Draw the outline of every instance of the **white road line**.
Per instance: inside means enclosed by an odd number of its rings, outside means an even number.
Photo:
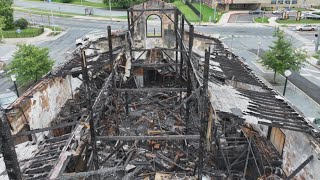
[[[306,68],[302,68],[302,70],[309,71],[310,72],[319,73],[320,75],[320,71],[310,69]]]

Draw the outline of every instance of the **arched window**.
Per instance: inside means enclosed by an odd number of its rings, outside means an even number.
[[[162,21],[160,17],[161,16],[155,15],[151,15],[147,17],[146,29],[147,35],[148,38],[161,37],[162,37]]]

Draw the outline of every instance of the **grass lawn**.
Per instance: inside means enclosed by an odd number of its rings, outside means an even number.
[[[307,24],[320,23],[320,20],[310,19],[304,19],[299,21],[293,20],[276,20],[276,22],[283,24]]]
[[[210,16],[211,18],[211,22],[213,22],[214,13],[214,9],[213,9],[208,6],[204,4],[202,4],[201,9],[201,13],[203,17],[202,22],[210,22]],[[216,14],[217,22],[219,21],[222,15],[222,13],[217,10]],[[192,4],[200,13],[200,3],[192,3]]]
[[[299,8],[293,7],[295,8],[291,8],[291,10],[302,11],[311,11],[309,9],[303,8]]]
[[[52,15],[51,12],[41,11],[37,11],[25,9],[14,7],[14,11],[22,12],[27,13],[42,15],[50,16]],[[57,13],[56,14],[53,10],[53,14],[54,16],[63,17],[73,17],[72,15],[68,15]]]
[[[3,32],[4,38],[25,38],[38,36],[43,33],[43,29],[41,28],[36,28],[32,27],[30,28],[29,28],[21,30],[21,33],[18,34],[16,31],[16,29],[12,30],[7,30]]]
[[[260,17],[256,17],[255,19],[254,17],[254,21],[257,23],[269,23],[268,20],[270,18],[266,17],[262,18]]]
[[[179,9],[190,22],[199,22],[199,18],[198,17],[190,8],[181,1],[175,1],[173,4]]]
[[[45,10],[37,8],[30,8],[26,9],[19,7],[14,7],[15,12],[16,11],[28,13],[42,15],[49,16],[53,15],[59,17],[65,17],[67,18],[75,16],[86,16],[88,15],[77,13],[62,12],[58,11],[52,11],[52,13],[51,15],[51,11],[47,10]],[[127,16],[114,16],[113,18],[123,19],[127,19]],[[110,16],[101,16],[95,15],[91,15],[89,16],[100,17],[104,17],[108,18]]]

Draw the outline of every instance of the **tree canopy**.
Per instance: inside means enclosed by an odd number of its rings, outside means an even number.
[[[29,45],[23,44],[22,45],[18,45],[19,49],[19,50],[15,52],[13,61],[8,65],[8,68],[9,74],[15,74],[18,82],[19,83],[23,84],[23,83],[31,81],[31,80],[36,81],[49,71],[50,71],[54,63],[54,61],[49,58],[49,52],[48,48],[40,48],[33,45]]]
[[[5,31],[7,29],[12,29],[14,28],[13,9],[11,7],[12,1],[10,0],[0,0],[0,17],[3,17],[4,18],[5,28],[4,26]]]
[[[5,26],[5,22],[4,24],[5,19],[2,17],[0,17],[0,43],[4,37],[3,36],[3,30]]]
[[[110,0],[113,6],[124,8],[128,8],[132,6],[133,5],[138,4],[143,2],[143,0],[120,0],[114,1]],[[108,6],[109,6],[109,0],[103,0],[104,3]]]
[[[291,70],[296,71],[300,69],[307,57],[306,53],[302,50],[297,50],[299,49],[294,48],[292,42],[287,39],[286,40],[285,33],[278,28],[277,28],[274,33],[274,37],[278,38],[273,42],[273,46],[268,47],[271,48],[265,52],[262,56],[261,61],[263,65],[270,69],[274,70],[274,76],[273,81],[275,82],[276,73],[279,73],[283,75],[286,70]]]

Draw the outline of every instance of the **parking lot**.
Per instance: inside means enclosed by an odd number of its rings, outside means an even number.
[[[315,34],[319,34],[318,33],[317,29],[316,31],[298,31],[296,30],[296,26],[291,26],[286,28],[289,29],[287,30],[293,31],[297,33],[301,36],[307,39],[312,41],[316,41],[317,39],[317,37],[315,37]]]
[[[253,20],[253,18],[260,17],[271,17],[278,16],[280,15],[275,15],[271,13],[267,13],[263,15],[262,14],[258,15],[260,14],[248,14],[248,12],[242,12],[244,13],[235,14],[231,15],[228,21],[228,23],[254,23]]]

